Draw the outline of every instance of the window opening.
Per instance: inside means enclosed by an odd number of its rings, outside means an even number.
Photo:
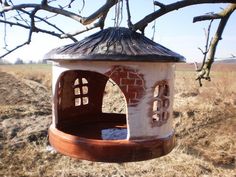
[[[76,95],[80,95],[80,88],[74,88],[74,94]]]
[[[159,95],[159,85],[157,85],[154,90],[154,97],[158,97]]]
[[[83,105],[87,105],[88,103],[88,97],[83,97],[82,99]]]
[[[87,79],[83,78],[82,79],[82,83],[84,84],[88,84],[88,83]]]
[[[166,84],[164,84],[163,87],[163,95],[165,96],[169,96],[169,86]]]
[[[154,95],[153,107],[152,124],[154,126],[160,126],[166,123],[169,117],[169,113],[168,110],[170,103],[169,98],[170,90],[169,92],[169,87],[167,81],[160,81],[156,86],[154,90],[153,97]]]
[[[88,94],[88,87],[87,86],[83,86],[82,89],[83,94]]]
[[[79,79],[77,78],[74,83],[74,87],[75,86],[79,85]]]
[[[81,104],[81,98],[75,98],[75,106],[80,106]]]
[[[74,82],[74,86],[75,104],[76,108],[78,106],[87,105],[89,104],[88,91],[89,93],[88,86],[88,82],[86,78],[76,78]]]
[[[62,95],[62,85],[60,81],[58,84],[58,92],[57,90],[58,98],[58,105],[61,105]]]

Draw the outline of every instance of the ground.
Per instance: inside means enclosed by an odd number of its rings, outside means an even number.
[[[161,176],[168,177],[175,176],[179,177],[188,176],[223,176],[236,177],[236,65],[229,64],[218,64],[214,66],[211,82],[204,82],[201,89],[195,79],[194,66],[186,64],[177,65],[175,89],[174,116],[174,122],[177,140],[177,144],[174,150],[166,156],[159,158],[140,162],[124,163],[103,163],[78,160],[59,154],[52,150],[48,143],[47,136],[47,129],[51,122],[51,71],[49,65],[22,65],[0,66],[0,158],[0,176],[6,177],[15,176],[13,177],[24,176],[37,177],[56,176],[68,177],[83,176],[146,176],[144,177]],[[124,112],[124,104],[113,104],[122,102],[122,97],[118,93],[117,89],[113,88],[111,82],[107,87],[105,99],[104,111]]]

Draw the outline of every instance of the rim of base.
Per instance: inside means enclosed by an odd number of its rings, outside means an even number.
[[[175,144],[175,140],[174,133],[165,138],[142,140],[134,141],[136,140],[101,140],[89,139],[69,134],[63,132],[51,125],[49,129],[49,141],[52,146],[59,152],[66,155],[79,159],[83,160],[87,160],[101,162],[130,162],[146,160],[155,158],[163,156],[169,153],[174,148]]]

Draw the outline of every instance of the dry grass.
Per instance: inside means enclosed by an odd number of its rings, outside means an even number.
[[[43,85],[49,89],[51,89],[51,78],[52,74],[51,71],[51,67],[50,65],[42,64],[31,64],[27,65],[0,65],[0,71],[6,72],[11,74],[21,79],[25,79],[34,81],[39,83]]]
[[[177,66],[176,79],[176,89],[174,109],[174,119],[178,144],[176,148],[168,155],[160,158],[142,162],[130,163],[103,163],[78,160],[50,151],[45,133],[51,118],[48,108],[45,115],[37,115],[39,110],[44,111],[44,106],[38,109],[37,102],[29,104],[17,105],[0,105],[0,126],[4,127],[0,129],[0,176],[42,176],[69,177],[82,176],[146,176],[150,177],[158,176],[169,177],[174,176],[178,177],[191,176],[221,176],[236,177],[236,92],[236,72],[231,65],[227,71],[227,65],[220,66],[221,72],[213,70],[212,75],[212,81],[203,83],[203,87],[199,88],[198,83],[194,81],[195,75],[193,71],[193,66],[183,65]],[[23,66],[0,66],[0,71],[6,71],[15,75],[19,79],[33,80],[49,88],[51,76],[50,67],[42,65],[38,66],[36,65]],[[121,112],[125,111],[122,104],[116,105],[112,104],[110,97],[118,101],[123,99],[117,96],[120,91],[116,88],[112,88],[108,86],[106,92],[106,100],[104,104],[111,104],[111,109],[115,112]],[[50,101],[42,103],[50,105]],[[6,128],[7,125],[12,128]]]
[[[36,176],[44,177],[49,176],[60,177],[91,176],[136,176],[138,177],[143,176],[154,177],[159,176],[168,177],[177,176],[175,177],[192,176],[228,176],[230,177],[235,175],[235,170],[227,168],[218,167],[210,162],[203,159],[198,155],[193,155],[188,153],[183,149],[177,147],[168,155],[157,159],[149,160],[142,162],[120,163],[105,163],[76,160],[59,154],[46,151],[47,144],[43,141],[38,144],[34,143],[28,144],[20,149],[16,152],[12,150],[7,150],[8,154],[5,154],[4,159],[9,159],[3,162],[9,165],[6,169],[3,170],[4,174],[0,172],[1,176]]]

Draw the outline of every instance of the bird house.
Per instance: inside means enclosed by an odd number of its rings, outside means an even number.
[[[79,42],[54,49],[45,55],[45,59],[53,60],[53,120],[49,130],[49,140],[51,144],[55,149],[63,154],[71,156],[80,159],[84,159],[93,161],[114,162],[140,161],[162,156],[170,152],[175,145],[174,134],[172,123],[172,111],[174,90],[175,62],[185,62],[184,57],[158,44],[147,38],[143,35],[126,28],[117,27],[104,29],[90,36]],[[125,105],[126,109],[125,113],[104,112],[103,107],[106,83],[110,81],[118,86],[125,99]]]

